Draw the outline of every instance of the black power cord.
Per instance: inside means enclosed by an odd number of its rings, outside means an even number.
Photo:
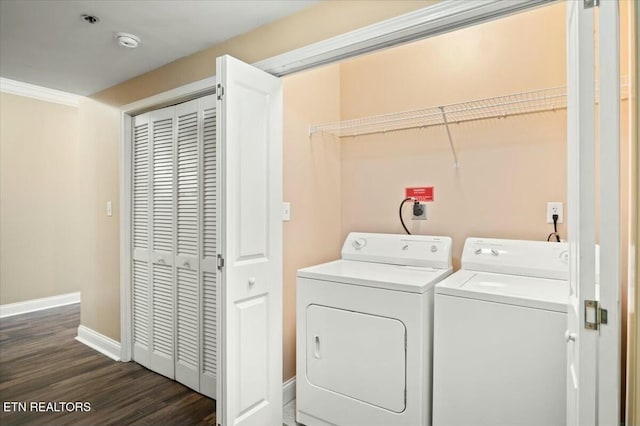
[[[554,227],[554,232],[550,233],[547,239],[547,241],[550,241],[551,237],[555,235],[556,240],[557,242],[561,242],[561,240],[557,230],[557,226],[558,218],[559,218],[558,214],[553,214],[552,216]]]
[[[407,197],[409,198],[405,198],[401,203],[399,209],[399,215],[400,221],[403,227],[407,234],[411,235],[410,231],[409,231],[404,222],[402,214],[402,209],[405,203],[409,201],[411,201],[414,199],[411,197]]]

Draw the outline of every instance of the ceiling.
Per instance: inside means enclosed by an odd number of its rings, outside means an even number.
[[[0,0],[0,77],[6,78],[82,95],[89,95],[236,36],[299,11],[313,4],[316,0],[65,0],[40,1],[16,0]],[[114,38],[117,32],[133,33],[142,40],[137,49],[130,49],[119,46]],[[91,25],[81,18],[82,14],[96,15],[100,21]]]

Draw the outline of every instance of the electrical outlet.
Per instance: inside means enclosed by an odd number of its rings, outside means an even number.
[[[546,219],[547,223],[552,224],[553,222],[553,215],[556,214],[558,215],[558,219],[557,223],[563,223],[563,202],[547,202],[547,210]]]
[[[417,205],[414,203],[412,211],[412,220],[427,220],[427,207],[426,203],[420,201]]]

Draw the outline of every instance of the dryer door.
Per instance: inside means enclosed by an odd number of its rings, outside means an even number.
[[[396,319],[316,305],[310,305],[307,309],[306,373],[308,381],[314,385],[390,411],[399,413],[405,410],[406,368],[406,327],[402,322]]]

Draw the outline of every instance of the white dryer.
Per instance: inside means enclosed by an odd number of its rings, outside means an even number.
[[[297,282],[297,343],[296,420],[305,425],[341,425],[345,426],[372,425],[405,425],[418,426],[430,424],[431,361],[432,357],[433,285],[451,273],[451,239],[447,237],[350,233],[343,246],[342,259],[299,270]]]
[[[437,285],[435,291],[433,414],[433,426],[565,425],[566,421],[566,349],[564,335],[567,326],[568,276],[568,246],[563,243],[467,238],[462,255],[462,269]]]

